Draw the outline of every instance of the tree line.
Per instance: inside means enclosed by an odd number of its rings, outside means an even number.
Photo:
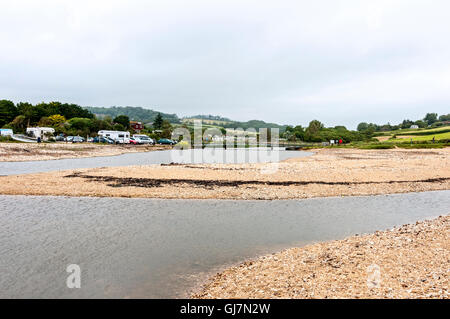
[[[392,131],[402,129],[409,129],[412,125],[416,125],[420,128],[425,128],[429,127],[432,128],[441,126],[446,125],[447,122],[450,121],[450,114],[445,114],[438,116],[438,113],[427,113],[423,119],[412,121],[408,119],[403,120],[403,122],[396,125],[392,125],[389,123],[382,125],[378,125],[373,123],[369,123],[363,122],[358,124],[357,129],[360,132],[367,132],[371,133],[380,132]]]
[[[284,133],[280,136],[290,141],[319,142],[326,142],[332,140],[338,140],[342,139],[343,143],[347,143],[355,141],[362,141],[371,139],[371,135],[364,132],[360,132],[348,130],[345,126],[325,127],[323,123],[317,120],[314,120],[309,123],[308,127],[302,127],[301,125],[295,126],[287,126]]]
[[[16,125],[33,126],[38,124],[43,118],[47,118],[53,115],[58,115],[62,116],[66,119],[76,118],[75,117],[91,119],[95,117],[92,113],[78,105],[65,103],[56,102],[44,103],[44,102],[33,105],[27,102],[22,102],[15,104],[11,101],[7,100],[0,100],[0,127],[10,124],[12,126]]]
[[[90,111],[76,104],[63,103],[59,102],[39,103],[34,105],[27,102],[22,102],[15,104],[9,100],[0,100],[0,127],[13,129],[14,133],[25,133],[27,127],[33,127],[37,126],[55,128],[55,134],[89,136],[96,136],[98,131],[103,130],[129,131],[133,132],[130,122],[129,116],[121,114],[114,117],[108,116],[98,117]],[[163,118],[162,113],[156,113],[153,125],[145,128],[143,132],[155,138],[163,137],[170,138],[172,131],[172,126],[168,120]],[[154,130],[158,131],[155,134]]]
[[[397,125],[392,125],[389,123],[382,125],[371,123],[361,122],[357,127],[357,131],[348,130],[345,126],[325,127],[324,124],[317,120],[314,120],[309,123],[308,127],[296,126],[287,126],[284,132],[281,136],[285,138],[289,141],[322,142],[339,139],[342,139],[344,143],[359,141],[368,141],[379,132],[392,131],[402,129],[409,129],[412,125],[416,125],[420,128],[425,128],[429,127],[433,128],[448,124],[450,120],[450,114],[442,115],[438,116],[438,113],[427,113],[423,119],[415,121],[412,121],[407,119]]]
[[[27,127],[38,126],[44,126],[53,127],[57,134],[88,136],[95,136],[99,130],[115,130],[119,131],[132,130],[129,116],[124,114],[117,114],[114,118],[108,115],[99,117],[89,110],[76,104],[54,102],[33,104],[26,102],[14,103],[8,100],[0,100],[0,127],[10,128],[19,133],[24,133]],[[420,128],[441,126],[450,120],[450,114],[442,115],[435,113],[427,113],[423,119],[415,121],[405,120],[396,126],[389,123],[382,125],[363,122],[359,124],[356,131],[348,130],[345,126],[325,127],[323,123],[317,120],[310,121],[308,127],[296,126],[282,126],[261,121],[235,122],[233,128],[238,127],[245,129],[249,127],[257,128],[262,127],[279,127],[281,132],[280,136],[290,141],[320,142],[339,139],[346,143],[356,141],[362,141],[369,140],[379,132],[410,128],[414,124]],[[154,116],[152,125],[145,128],[143,132],[155,138],[163,137],[170,138],[173,128],[168,119],[164,117],[164,113],[151,114]],[[114,112],[119,111],[116,107]]]
[[[176,114],[171,114],[167,113],[159,112],[149,109],[145,109],[141,107],[134,107],[130,106],[122,107],[115,106],[107,108],[101,107],[84,107],[88,110],[100,118],[107,116],[114,118],[120,115],[125,115],[131,120],[140,121],[146,124],[154,121],[159,113],[163,119],[168,121],[172,123],[180,123],[180,120]]]

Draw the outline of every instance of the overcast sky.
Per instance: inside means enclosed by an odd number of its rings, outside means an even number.
[[[0,98],[33,102],[58,100],[88,106],[141,106],[179,115],[216,114],[239,120],[259,119],[286,124],[306,124],[313,119],[319,119],[329,126],[343,124],[354,129],[359,122],[396,123],[406,118],[415,119],[422,118],[426,112],[450,113],[450,2],[446,0],[387,0],[243,1],[192,1],[111,1],[74,1],[0,0]]]

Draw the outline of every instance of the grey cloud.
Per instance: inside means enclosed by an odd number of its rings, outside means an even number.
[[[397,122],[407,118],[417,119],[430,111],[448,114],[450,94],[450,45],[445,39],[450,23],[445,14],[450,8],[446,1],[434,1],[432,7],[428,1],[321,1],[279,1],[275,2],[253,1],[66,1],[13,2],[0,4],[0,11],[6,16],[0,20],[0,41],[5,45],[0,54],[0,97],[21,101],[57,100],[95,106],[132,105],[156,108],[166,112],[184,115],[203,113],[218,114],[241,120],[258,119],[293,124],[305,124],[314,117],[330,125],[343,124],[354,128],[359,121]]]

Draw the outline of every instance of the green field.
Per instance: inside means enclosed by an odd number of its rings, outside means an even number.
[[[397,135],[397,138],[388,140],[388,142],[399,142],[410,141],[412,137],[413,142],[414,141],[431,141],[434,137],[436,141],[446,139],[450,139],[450,132],[446,132],[444,133],[433,134],[421,135],[415,135],[410,137],[404,138],[402,138],[402,135]]]
[[[421,135],[421,133],[431,134],[435,132],[450,130],[450,126],[442,126],[444,127],[440,127],[432,129],[428,129],[424,128],[420,129],[406,129],[391,131],[377,132],[373,135],[376,136],[393,136],[394,134],[399,135],[406,135],[408,134]]]
[[[450,128],[450,126],[445,126],[441,127],[432,129],[410,129],[406,130],[396,131],[397,133],[401,132],[406,131],[409,133],[413,133],[430,132],[439,132],[445,130],[449,130]]]
[[[392,131],[382,132],[383,133],[378,132],[373,135],[378,137],[385,136],[390,139],[383,141],[389,143],[402,143],[411,141],[411,137],[414,142],[423,142],[432,141],[433,137],[434,137],[436,141],[450,139],[450,126],[441,127],[432,129],[405,129]]]

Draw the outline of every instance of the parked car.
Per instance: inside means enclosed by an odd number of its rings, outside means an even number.
[[[104,137],[104,141],[105,139],[106,143],[111,144],[116,144],[116,141],[108,137]]]
[[[65,142],[71,142],[73,140],[74,136],[67,136],[65,140],[67,141]]]
[[[60,134],[56,136],[55,139],[57,141],[65,141],[65,138],[63,134]]]
[[[130,144],[131,144],[135,145],[140,144],[134,137],[131,137],[129,140]]]
[[[115,144],[115,142],[111,139],[107,137],[103,137],[100,136],[96,137],[95,137],[92,142],[95,143],[102,143]]]
[[[127,144],[129,143],[130,133],[127,131],[114,131],[104,130],[100,130],[99,132],[98,130],[98,135],[106,138],[107,137],[111,139],[117,144]]]
[[[85,139],[84,138],[79,136],[76,136],[72,138],[72,143],[80,143],[85,142]]]
[[[176,142],[170,139],[163,138],[158,140],[158,144],[165,145],[172,145],[176,144]]]
[[[128,144],[130,143],[130,139],[128,138],[118,137],[120,138],[107,137],[115,142],[113,143],[116,144]]]
[[[138,134],[134,134],[133,137],[135,141],[137,141],[138,144],[155,144],[154,140],[147,136],[148,135]]]

